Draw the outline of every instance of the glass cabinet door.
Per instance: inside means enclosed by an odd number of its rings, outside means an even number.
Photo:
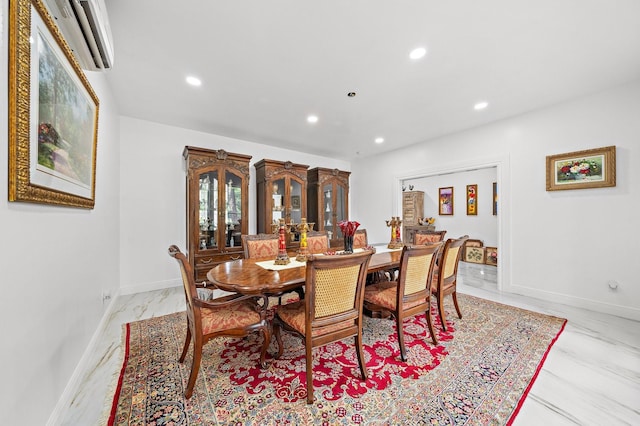
[[[286,185],[284,177],[273,181],[271,192],[271,224],[278,224],[280,220],[285,218],[285,205],[284,205]],[[267,230],[270,232],[272,230]]]
[[[301,223],[302,215],[301,203],[302,201],[302,184],[294,179],[291,179],[290,184],[289,216],[288,218],[288,222],[298,223],[297,224]]]
[[[343,238],[340,228],[337,224],[339,222],[348,219],[346,214],[347,210],[346,201],[347,197],[347,191],[345,187],[339,184],[336,184],[335,211],[335,218],[337,234],[338,238]]]
[[[217,219],[218,197],[218,175],[217,171],[210,171],[199,176],[199,249],[203,249],[217,248],[217,238],[218,224]]]
[[[333,203],[333,185],[329,184],[323,186],[322,190],[323,192],[322,215],[321,215],[323,222],[323,229],[333,232],[334,230],[334,223],[333,216],[334,212]]]
[[[225,173],[225,187],[224,191],[225,195],[224,206],[224,222],[225,232],[225,247],[239,247],[241,244],[242,222],[244,218],[242,208],[242,187],[242,178],[232,172],[227,170]]]

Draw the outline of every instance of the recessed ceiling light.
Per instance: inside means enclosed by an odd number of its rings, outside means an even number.
[[[424,47],[418,47],[420,48],[416,48],[410,52],[410,55],[409,55],[411,59],[416,60],[421,58],[425,56],[427,51],[426,50]]]
[[[188,76],[187,78],[186,76],[186,82],[191,85],[194,86],[200,86],[202,83],[200,79],[196,77],[192,76]]]
[[[380,137],[376,137],[378,138],[374,138],[376,139],[374,140],[376,144],[380,144],[384,142],[384,138]]]
[[[318,117],[314,115],[310,115],[307,117],[307,121],[310,123],[314,123],[318,122]]]
[[[483,102],[479,102],[474,105],[474,109],[477,110],[482,110],[488,107],[488,102],[482,101]]]

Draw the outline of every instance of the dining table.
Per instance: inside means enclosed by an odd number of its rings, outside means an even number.
[[[221,290],[248,295],[263,296],[277,296],[291,291],[304,285],[306,274],[305,262],[298,262],[291,258],[292,264],[284,267],[275,264],[274,259],[263,258],[261,259],[241,259],[219,264],[208,271],[207,276],[208,280]],[[393,269],[399,266],[402,250],[375,252],[371,257],[368,268],[368,273],[376,273]],[[338,257],[342,254],[334,254]]]

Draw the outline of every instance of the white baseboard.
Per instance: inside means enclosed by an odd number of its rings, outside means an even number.
[[[170,280],[159,281],[141,284],[129,286],[121,287],[119,293],[122,295],[127,295],[145,292],[149,291],[160,290],[168,288],[177,287],[181,287],[182,283],[181,279],[174,279]]]
[[[612,304],[568,295],[513,285],[510,285],[508,291],[511,293],[523,295],[547,301],[566,305],[625,318],[637,321],[640,321],[640,309],[626,306]]]
[[[111,315],[116,301],[119,295],[119,290],[116,289],[103,313],[102,317],[73,373],[68,382],[46,424],[48,426],[55,426],[60,424],[69,406],[71,405],[73,396],[76,392],[81,382],[83,373],[87,371],[88,364],[93,354],[99,338],[102,336],[102,332],[108,319]]]

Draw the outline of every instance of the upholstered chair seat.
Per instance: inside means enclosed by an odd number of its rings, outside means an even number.
[[[231,329],[248,327],[261,321],[261,317],[260,313],[256,311],[256,305],[254,301],[245,300],[235,304],[218,308],[214,310],[203,309],[201,314],[202,322],[202,333],[207,334]]]

